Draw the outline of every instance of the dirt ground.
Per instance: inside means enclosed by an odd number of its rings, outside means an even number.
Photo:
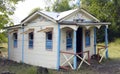
[[[81,68],[77,71],[70,71],[72,70],[68,71],[63,71],[63,70],[58,73],[61,74],[120,74],[120,59],[106,59],[108,60],[105,59],[101,62],[103,63],[99,63],[95,60],[91,60],[91,65],[89,66],[85,64],[83,64]]]
[[[49,74],[120,74],[120,59],[106,59],[108,60],[105,59],[101,62],[103,63],[99,63],[95,60],[92,60],[91,63],[91,65],[89,66],[85,64],[83,64],[81,68],[77,71],[71,70],[62,70],[58,71],[54,70],[48,70],[49,72]],[[9,71],[13,73],[17,74],[17,70],[21,70],[17,68],[23,68],[25,69],[30,67],[32,66],[28,65],[24,64],[25,65],[17,63],[12,61],[0,59],[0,73],[5,71]],[[14,70],[12,70],[13,65],[15,67],[16,71]],[[25,66],[27,68],[24,68]],[[24,74],[24,72],[22,73]],[[35,74],[34,72],[33,74]]]
[[[93,74],[120,74],[120,60],[118,59],[106,59],[108,60],[104,60],[100,63],[99,63],[96,61],[92,60],[91,66],[86,68],[89,68],[87,69],[93,72],[95,73]],[[87,74],[89,74],[88,72]],[[85,71],[85,68],[84,69]]]

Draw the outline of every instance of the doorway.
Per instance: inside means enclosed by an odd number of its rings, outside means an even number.
[[[77,31],[77,34],[76,39],[77,39],[76,43],[76,47],[77,53],[82,52],[82,47],[83,49],[82,43],[83,43],[82,39],[83,35],[83,31],[82,27],[79,27]],[[83,57],[82,56],[81,53],[79,56]],[[77,61],[79,61],[78,58]]]

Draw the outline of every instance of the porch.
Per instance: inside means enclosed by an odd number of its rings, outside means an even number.
[[[59,22],[58,27],[58,51],[57,55],[58,53],[57,69],[59,70],[61,68],[67,69],[66,65],[67,66],[70,66],[70,68],[75,70],[80,68],[83,62],[84,62],[88,65],[90,65],[90,61],[91,55],[96,54],[97,54],[96,51],[97,50],[96,47],[97,44],[96,39],[96,27],[99,28],[102,26],[106,27],[105,28],[104,31],[105,29],[105,48],[106,46],[104,53],[105,51],[105,55],[107,59],[108,57],[108,36],[107,32],[108,26],[110,23],[95,22],[89,23],[88,22],[80,23],[76,22],[78,23],[67,21],[62,21],[64,22]],[[84,33],[85,35],[85,30],[89,30],[89,29],[93,30],[93,34],[92,36],[94,36],[92,40],[91,46],[92,47],[88,49],[90,50],[85,50],[84,46],[90,43],[86,42],[88,43],[85,43],[85,38]],[[86,38],[86,40],[88,39],[89,41],[89,38]],[[91,36],[91,34],[89,35]],[[79,60],[79,64],[78,62]]]

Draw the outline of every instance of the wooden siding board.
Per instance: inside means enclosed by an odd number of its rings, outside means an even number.
[[[24,44],[26,45],[24,45],[25,47],[25,53],[24,51],[25,55],[24,54],[25,61],[24,59],[25,63],[33,64],[31,65],[37,65],[49,68],[53,68],[54,69],[56,68],[56,64],[55,64],[57,61],[57,51],[56,53],[57,49],[57,45],[54,43],[57,43],[57,35],[56,37],[57,31],[57,26],[56,24],[49,21],[47,22],[43,21],[45,22],[41,21],[43,22],[36,21],[36,23],[29,23],[25,28],[25,29],[34,28],[34,45],[33,49],[28,49],[28,43],[27,38],[28,38],[26,33],[25,37],[25,41],[26,40]],[[43,32],[36,32],[39,31],[41,29],[43,29],[47,27],[51,27],[55,28],[53,30],[53,47],[52,51],[47,51],[45,46],[46,42],[45,44],[46,40],[46,36],[45,38],[46,34]],[[49,61],[50,61],[48,65],[47,62]]]
[[[90,40],[91,38],[90,42],[90,46],[86,47],[85,44],[85,29],[87,28],[84,28],[83,31],[83,51],[88,51],[89,49],[90,53],[90,55],[91,57],[94,53],[94,28],[90,28]]]

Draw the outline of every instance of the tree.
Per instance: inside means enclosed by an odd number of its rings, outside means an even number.
[[[73,7],[70,6],[69,3],[71,0],[47,0],[43,1],[45,2],[47,6],[44,8],[48,11],[53,11],[60,12],[72,9]],[[49,3],[49,4],[48,5],[48,3]]]
[[[9,21],[11,20],[9,16],[14,14],[15,6],[16,3],[17,5],[18,1],[24,1],[22,0],[0,0],[0,30],[7,24],[13,24],[13,23]],[[0,40],[4,40],[5,37],[3,36],[5,35],[0,35],[1,36],[0,39]],[[5,33],[0,33],[0,34],[4,34]]]
[[[31,14],[39,10],[43,10],[41,8],[37,7],[35,8],[34,8],[30,11],[30,15]]]
[[[120,27],[120,11],[119,13],[120,9],[119,10],[120,6],[120,1],[118,0],[82,0],[82,4],[83,8],[90,12],[91,13],[99,19],[104,22],[108,21],[112,23],[111,24],[109,27],[109,40],[112,41],[117,37],[120,37],[120,31],[119,33]],[[101,40],[99,41],[103,41],[104,35],[103,30],[100,30],[98,35],[99,39],[103,39]]]
[[[69,2],[68,0],[61,0],[60,2],[56,1],[53,5],[52,7],[52,11],[60,12],[72,9],[72,7],[70,7]]]

